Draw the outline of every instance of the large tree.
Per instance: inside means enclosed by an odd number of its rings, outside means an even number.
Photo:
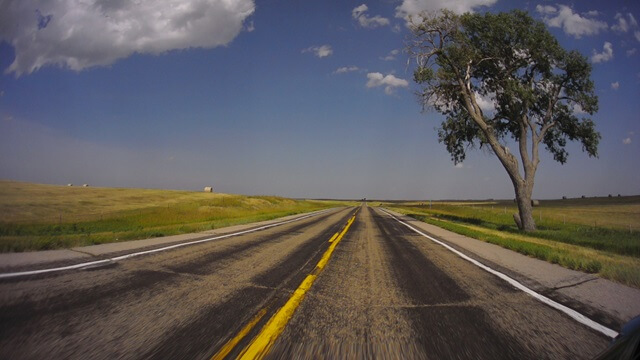
[[[531,200],[535,174],[539,164],[539,148],[542,143],[558,162],[566,163],[568,153],[565,148],[568,140],[581,142],[584,152],[596,157],[600,135],[595,129],[593,121],[583,115],[593,115],[597,110],[597,99],[590,76],[591,67],[586,58],[577,52],[563,49],[542,23],[533,19],[524,11],[493,14],[469,14],[457,15],[447,10],[437,14],[424,14],[412,20],[410,27],[412,35],[407,47],[410,57],[417,62],[413,80],[420,85],[419,98],[424,108],[432,108],[446,116],[438,131],[439,141],[445,145],[455,163],[463,162],[467,149],[478,147],[491,149],[506,170],[513,184],[519,212],[513,216],[520,230],[535,231]],[[508,147],[508,139],[513,139],[520,155],[513,154]],[[492,104],[493,109],[487,109],[486,104]]]

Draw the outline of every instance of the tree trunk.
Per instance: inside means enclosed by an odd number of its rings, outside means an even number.
[[[519,210],[519,218],[514,215],[514,219],[520,230],[529,231],[535,231],[536,229],[535,221],[533,217],[532,205],[531,201],[533,184],[527,184],[526,182],[522,182],[522,183],[515,185],[516,202]]]

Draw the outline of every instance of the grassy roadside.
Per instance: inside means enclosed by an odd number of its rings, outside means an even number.
[[[564,219],[560,222],[554,220],[540,221],[538,232],[524,234],[519,232],[510,218],[511,214],[503,210],[495,211],[497,207],[495,203],[454,204],[448,203],[429,204],[417,203],[382,203],[383,206],[425,222],[464,235],[501,246],[523,254],[573,269],[596,274],[605,278],[640,289],[640,231],[625,229],[625,226],[611,226],[616,220],[607,218],[620,215],[615,212],[631,212],[630,216],[635,216],[639,220],[637,203],[640,199],[636,198],[621,204],[625,209],[613,209],[617,206],[611,201],[603,211],[598,211],[599,204],[583,203],[584,210],[598,215],[601,224],[608,223],[609,227],[599,227],[587,226],[580,222],[571,222]],[[567,211],[556,203],[551,203],[555,211]],[[543,205],[541,211],[548,214],[550,206]]]
[[[321,201],[296,200],[272,196],[249,196],[185,191],[72,187],[0,181],[0,252],[16,252],[64,248],[204,231],[234,225],[273,219],[280,217],[323,209],[339,205],[335,202]]]

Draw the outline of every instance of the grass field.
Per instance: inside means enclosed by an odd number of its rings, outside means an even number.
[[[271,196],[249,196],[185,191],[58,186],[7,181],[0,181],[0,252],[15,252],[63,248],[203,231],[232,225],[259,221],[332,207],[336,203],[321,201],[295,200]]]
[[[539,231],[532,233],[521,233],[516,227],[512,216],[517,210],[513,201],[443,202],[391,202],[378,204],[440,227],[481,240],[496,244],[521,253],[570,268],[598,274],[603,277],[628,285],[640,288],[640,195],[629,197],[613,197],[541,201],[540,206],[533,209]]]

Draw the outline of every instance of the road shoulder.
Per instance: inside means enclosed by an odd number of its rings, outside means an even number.
[[[0,272],[5,273],[46,268],[48,267],[61,266],[97,260],[118,256],[137,251],[145,251],[171,245],[239,232],[314,215],[326,211],[336,211],[343,208],[330,209],[292,215],[265,221],[237,225],[201,232],[146,239],[109,243],[74,248],[15,253],[0,253]]]
[[[446,243],[469,256],[485,264],[514,278],[533,290],[564,304],[616,330],[623,324],[640,314],[640,290],[610,281],[594,275],[564,268],[558,265],[535,259],[501,247],[449,231],[420,221],[385,208],[386,211],[413,226]]]

